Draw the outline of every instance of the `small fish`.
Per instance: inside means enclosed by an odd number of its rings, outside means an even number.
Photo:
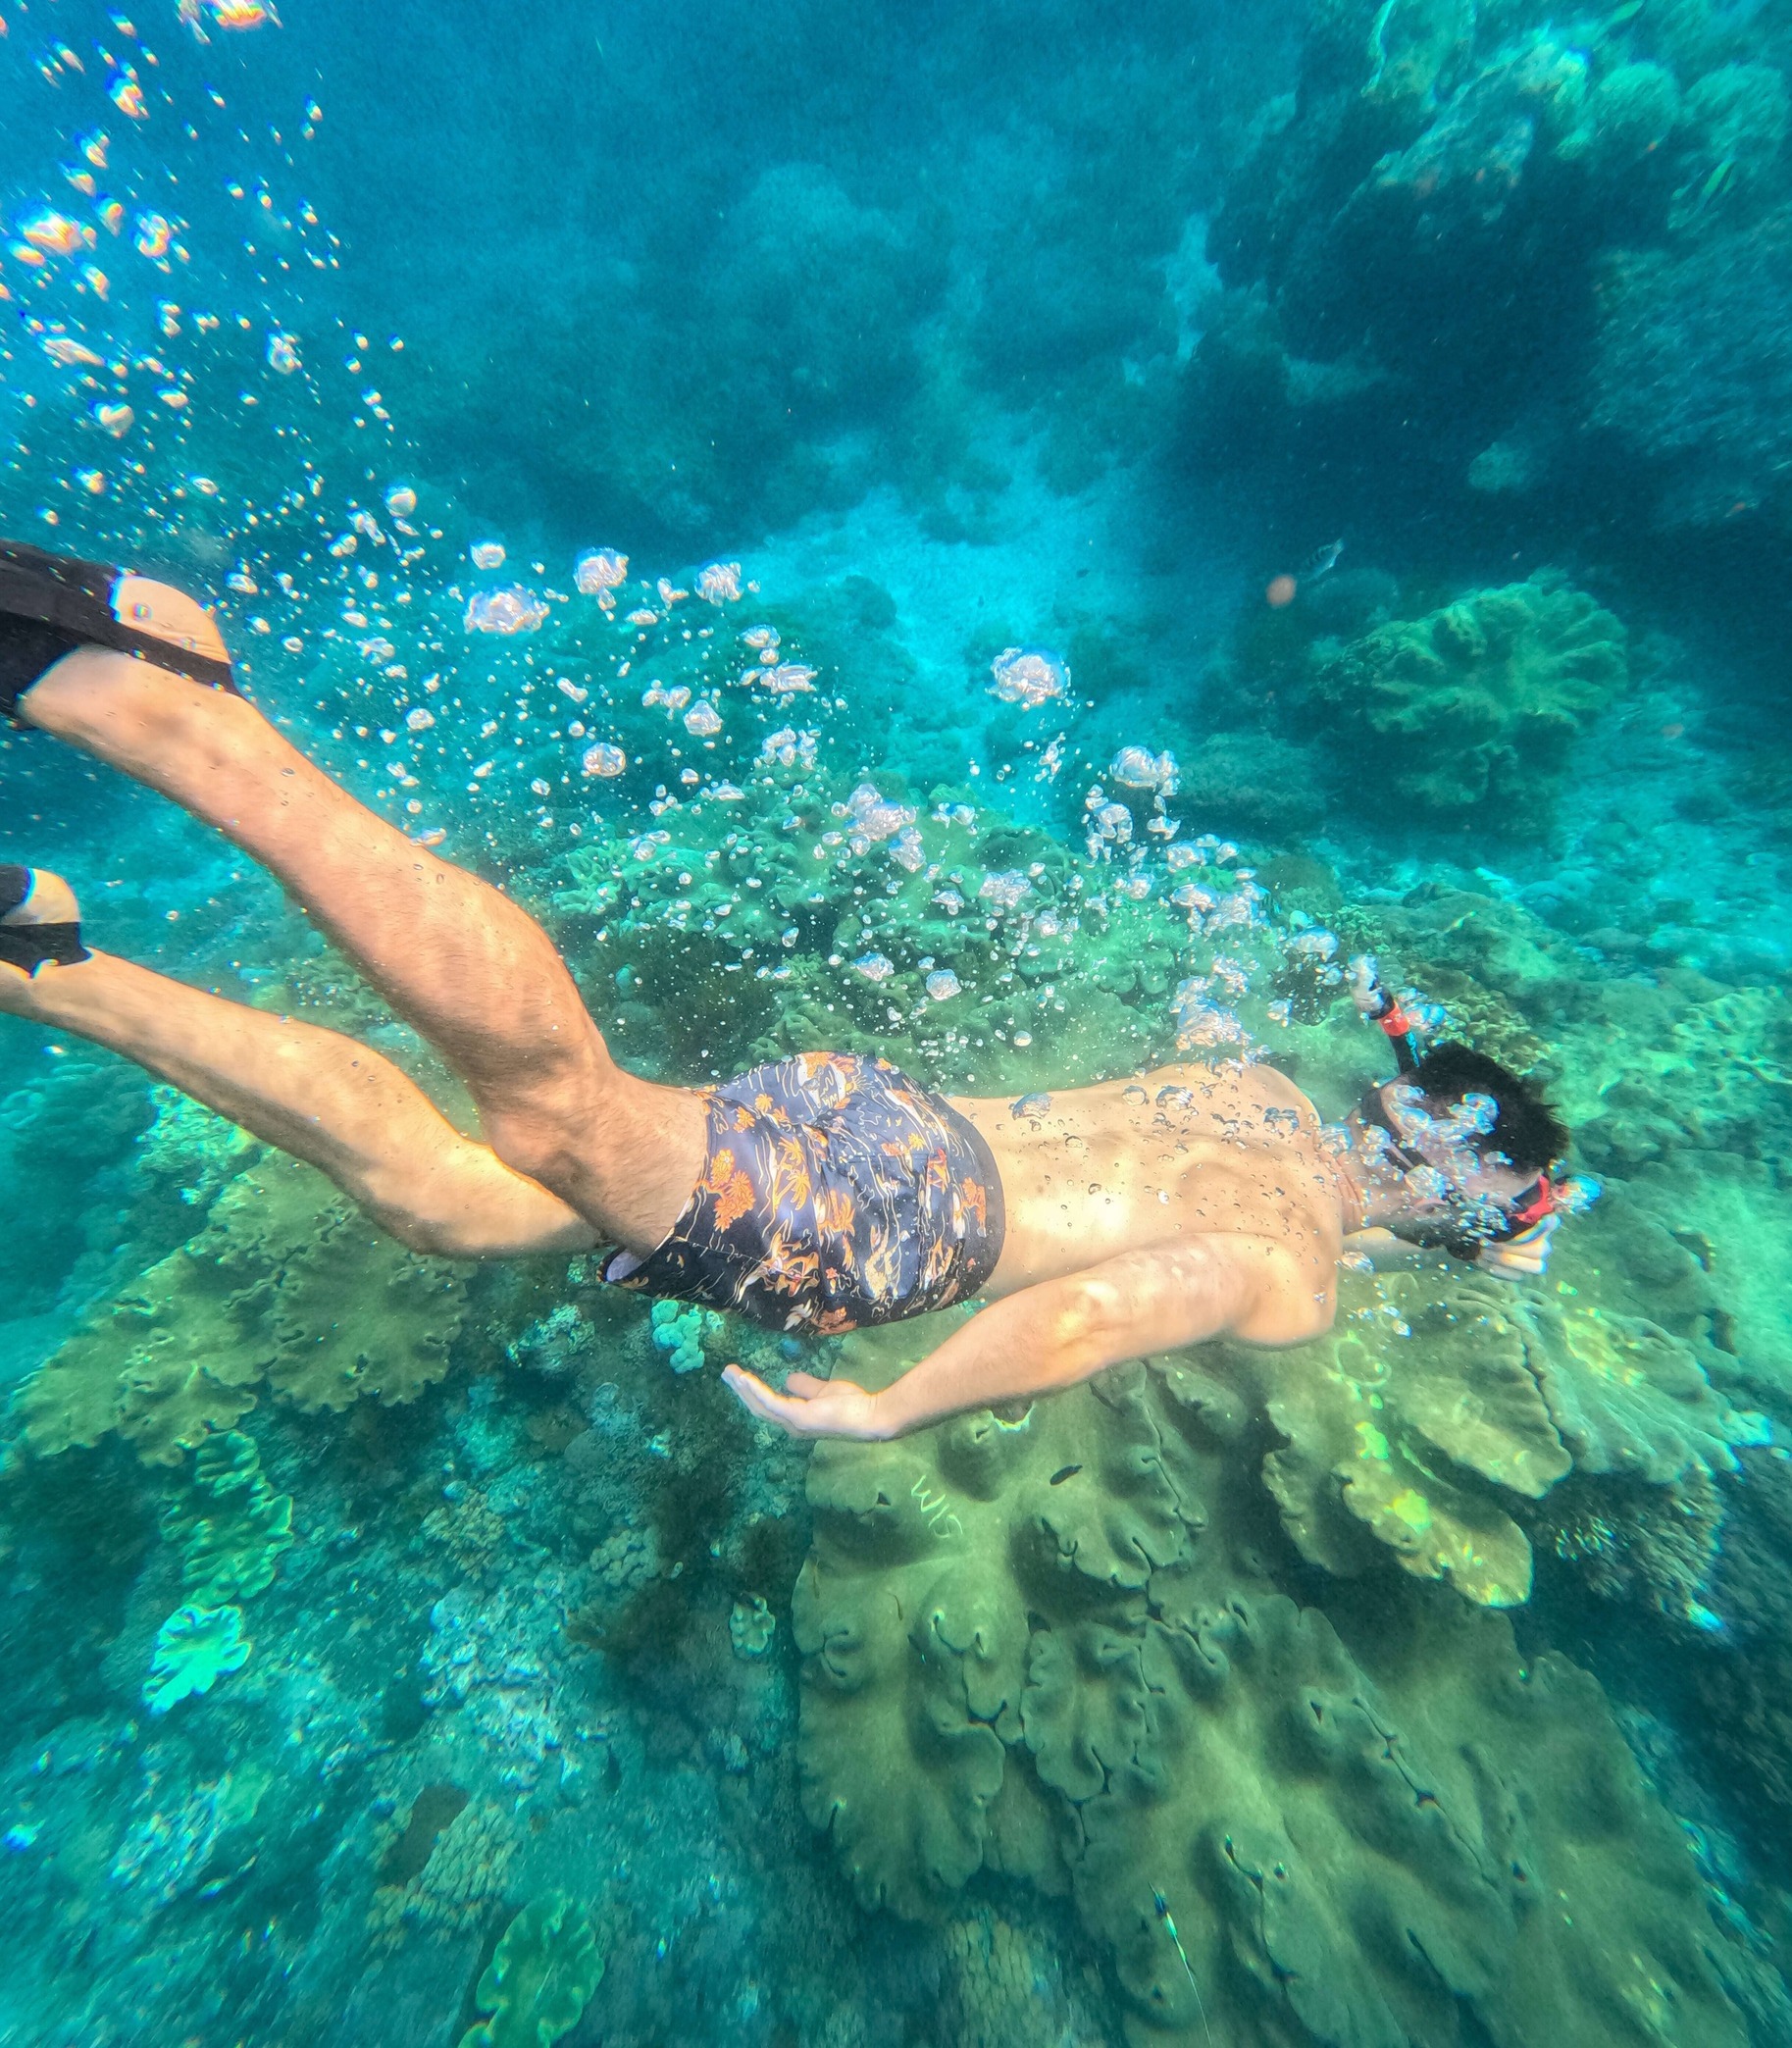
[[[1344,542],[1340,539],[1318,548],[1302,563],[1295,573],[1297,583],[1309,583],[1328,573],[1336,564],[1344,549]]]
[[[1166,1929],[1185,1970],[1195,1997],[1208,2048],[1212,2048],[1212,2039],[1198,1982],[1171,1915],[1167,1901],[1161,1890],[1153,1887],[1152,1898],[1155,1911]]]
[[[1697,204],[1703,206],[1716,197],[1732,179],[1735,170],[1735,159],[1727,156],[1717,164],[1702,187]]]

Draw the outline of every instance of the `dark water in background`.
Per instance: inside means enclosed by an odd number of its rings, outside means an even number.
[[[489,2012],[492,2039],[652,2044],[1782,2042],[1792,1811],[1787,1113],[1787,478],[1792,476],[1792,188],[1785,9],[1635,4],[1563,22],[1525,2],[1178,8],[312,9],[254,26],[0,0],[6,533],[131,560],[214,598],[259,702],[375,807],[506,887],[550,926],[621,1057],[682,1082],[815,1044],[882,1049],[939,1086],[1016,1095],[1250,1046],[1338,1115],[1386,1062],[1341,995],[1335,961],[1369,948],[1473,1043],[1547,1079],[1604,1194],[1516,1296],[1448,1271],[1345,1283],[1337,1337],[1292,1354],[1192,1356],[899,1445],[803,1452],[753,1428],[716,1380],[731,1356],[779,1371],[805,1348],[612,1300],[582,1261],[462,1268],[402,1257],[292,1168],[104,1053],[0,1019],[0,1362],[7,1379],[0,1744],[0,2037],[10,2042],[453,2042]],[[189,981],[367,1037],[454,1105],[448,1080],[246,861],[162,804],[40,739],[0,741],[0,855],[67,873],[98,944]],[[470,632],[469,603],[503,589],[545,606],[536,632]],[[991,664],[1044,649],[1060,694],[1005,702]],[[574,584],[591,548],[631,557],[614,614]],[[695,595],[704,564],[740,564],[740,597]],[[788,694],[743,633],[773,627]]]

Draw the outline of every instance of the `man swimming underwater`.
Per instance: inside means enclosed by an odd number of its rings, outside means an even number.
[[[1440,1046],[1413,1067],[1398,1014],[1365,979],[1358,999],[1389,1028],[1410,1071],[1366,1095],[1337,1139],[1291,1081],[1264,1065],[1183,1066],[1025,1101],[939,1097],[877,1057],[810,1052],[700,1090],[651,1084],[618,1067],[547,935],[500,892],[424,850],[334,785],[235,691],[223,639],[199,603],[171,587],[23,546],[0,545],[0,715],[67,742],[169,797],[260,862],[468,1086],[486,1142],[461,1135],[396,1066],[346,1036],[219,998],[85,947],[74,892],[45,870],[0,866],[0,1009],[123,1052],[266,1142],[317,1166],[384,1229],[415,1250],[465,1259],[613,1247],[602,1273],[620,1286],[740,1311],[775,1328],[832,1334],[984,1297],[989,1304],[884,1393],[794,1372],[782,1393],[733,1364],[724,1375],[747,1408],[797,1436],[893,1437],[963,1409],[1052,1392],[1117,1362],[1221,1336],[1286,1347],[1331,1325],[1338,1261],[1351,1251],[1437,1245],[1509,1278],[1543,1271],[1566,1131],[1524,1081],[1467,1049]]]

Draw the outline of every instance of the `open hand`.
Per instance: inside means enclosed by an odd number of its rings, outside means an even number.
[[[890,1434],[876,1411],[875,1398],[850,1380],[825,1380],[804,1371],[791,1372],[782,1394],[737,1363],[730,1363],[721,1375],[745,1408],[760,1418],[778,1425],[794,1438],[841,1437],[861,1440],[880,1440]]]
[[[1561,1218],[1553,1214],[1545,1217],[1526,1231],[1510,1239],[1484,1245],[1477,1254],[1476,1264],[1481,1270],[1495,1277],[1513,1282],[1542,1275],[1547,1265],[1551,1237],[1560,1224]]]

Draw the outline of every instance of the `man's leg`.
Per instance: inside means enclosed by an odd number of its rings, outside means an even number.
[[[529,915],[479,879],[435,857],[360,805],[281,737],[245,699],[210,691],[129,655],[83,647],[64,657],[19,700],[20,716],[167,795],[267,867],[380,993],[464,1078],[497,1157],[559,1195],[603,1233],[635,1252],[650,1250],[671,1228],[701,1172],[706,1121],[697,1096],[631,1077],[614,1062],[553,945]]]
[[[565,1203],[452,1128],[415,1085],[386,1059],[337,1033],[273,1016],[184,986],[101,952],[77,964],[42,966],[33,977],[0,963],[0,1009],[93,1041],[135,1060],[256,1136],[317,1166],[389,1233],[419,1251],[471,1258],[588,1249],[596,1241],[593,1229]]]

